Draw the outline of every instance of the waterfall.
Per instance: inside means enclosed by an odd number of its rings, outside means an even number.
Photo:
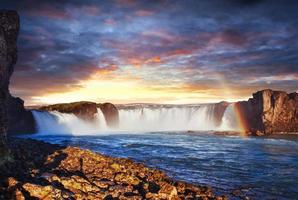
[[[212,113],[213,109],[212,106],[198,106],[196,107],[177,107],[147,108],[142,108],[120,109],[119,112],[120,123],[119,126],[121,130],[128,131],[171,131],[194,130],[210,130],[215,129]]]
[[[38,132],[42,134],[99,134],[103,132],[117,132],[121,131],[130,132],[145,132],[168,131],[179,131],[196,130],[201,131],[218,130],[223,131],[238,130],[234,106],[232,104],[228,106],[223,115],[221,124],[216,123],[215,118],[215,104],[211,105],[181,106],[165,106],[167,105],[151,106],[123,107],[118,109],[119,113],[119,126],[116,128],[110,128],[108,127],[103,114],[99,108],[94,121],[87,121],[79,118],[73,114],[67,114],[54,111],[49,112],[33,111],[33,114],[36,120],[38,128]]]
[[[230,104],[226,109],[223,116],[221,125],[219,129],[219,130],[232,131],[240,131],[240,128],[237,121],[236,112],[234,104]]]
[[[79,118],[73,114],[61,113],[56,111],[46,112],[36,111],[32,111],[37,124],[38,133],[43,134],[73,134],[77,135],[84,134],[95,134],[99,131],[103,131],[107,129],[106,123],[103,115],[100,109],[99,109],[95,117],[95,121],[87,121]]]

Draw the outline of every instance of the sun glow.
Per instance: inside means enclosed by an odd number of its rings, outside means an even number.
[[[164,103],[175,104],[198,103],[207,103],[216,102],[221,100],[210,94],[197,92],[185,91],[183,89],[184,85],[166,86],[156,86],[146,85],[141,83],[137,80],[91,80],[87,81],[84,81],[80,83],[78,88],[70,91],[46,94],[46,95],[32,97],[33,102],[38,102],[44,104],[51,104],[55,103],[81,101],[86,101],[103,102],[107,101],[115,103]]]
[[[48,93],[32,97],[31,104],[45,104],[64,103],[78,101],[111,102],[114,103],[149,103],[172,104],[210,103],[218,102],[223,100],[232,102],[238,100],[236,96],[233,95],[233,91],[230,90],[223,77],[217,74],[215,75],[214,79],[218,84],[218,88],[212,89],[203,87],[205,86],[187,84],[184,82],[178,82],[174,80],[171,82],[153,81],[147,82],[142,78],[141,78],[134,73],[130,71],[131,69],[135,70],[135,67],[127,68],[124,74],[122,71],[118,71],[116,67],[111,68],[113,69],[102,69],[94,73],[85,80],[81,80],[74,88],[66,91],[60,91]],[[143,70],[147,70],[145,69],[138,69],[138,71]],[[219,89],[221,92],[217,93]]]

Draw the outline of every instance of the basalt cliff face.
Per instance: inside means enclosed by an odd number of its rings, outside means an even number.
[[[30,111],[26,111],[24,107],[23,102],[20,98],[16,98],[11,96],[9,90],[9,81],[12,74],[14,70],[14,66],[17,60],[17,40],[19,29],[19,18],[18,14],[14,11],[0,10],[0,132],[3,142],[3,137],[5,138],[6,133],[12,134],[21,133],[31,133],[35,131],[35,124],[33,116]]]
[[[8,126],[7,102],[10,95],[8,89],[10,76],[12,75],[13,70],[13,66],[16,62],[17,58],[17,50],[16,43],[19,30],[19,18],[16,12],[10,11],[0,11],[0,151],[3,151],[3,148],[6,144],[6,137]]]
[[[245,130],[246,132],[258,135],[261,134],[286,133],[298,132],[298,93],[292,93],[288,94],[282,91],[275,91],[267,89],[265,90],[259,91],[253,94],[253,98],[251,98],[247,101],[242,101],[235,104],[236,108],[240,113],[245,125]]]

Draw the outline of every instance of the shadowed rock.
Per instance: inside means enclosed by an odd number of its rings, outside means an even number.
[[[18,12],[5,10],[0,10],[0,129],[1,141],[3,144],[3,137],[5,138],[6,131],[10,134],[23,133],[33,133],[35,130],[35,122],[31,112],[26,110],[24,107],[23,102],[20,98],[16,98],[11,96],[9,90],[9,81],[12,74],[14,70],[14,66],[17,61],[17,40],[19,29],[19,17],[17,13]]]
[[[36,125],[35,120],[31,111],[25,109],[24,106],[24,101],[18,97],[14,97],[10,96],[7,102],[8,120],[8,134],[17,134],[30,133],[34,133],[36,130]]]
[[[4,154],[5,150],[4,148],[6,144],[6,135],[8,127],[8,119],[6,105],[7,100],[10,94],[8,89],[10,77],[13,71],[13,67],[16,62],[17,58],[17,40],[19,29],[19,18],[18,14],[14,11],[0,10],[0,156]]]

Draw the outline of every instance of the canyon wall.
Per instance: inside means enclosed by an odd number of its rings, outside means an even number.
[[[235,104],[236,108],[239,112],[245,125],[245,131],[252,134],[258,135],[261,134],[284,133],[298,132],[298,93],[288,93],[281,91],[275,91],[268,89],[260,91],[253,94],[253,98],[251,98],[247,101],[242,101]]]

